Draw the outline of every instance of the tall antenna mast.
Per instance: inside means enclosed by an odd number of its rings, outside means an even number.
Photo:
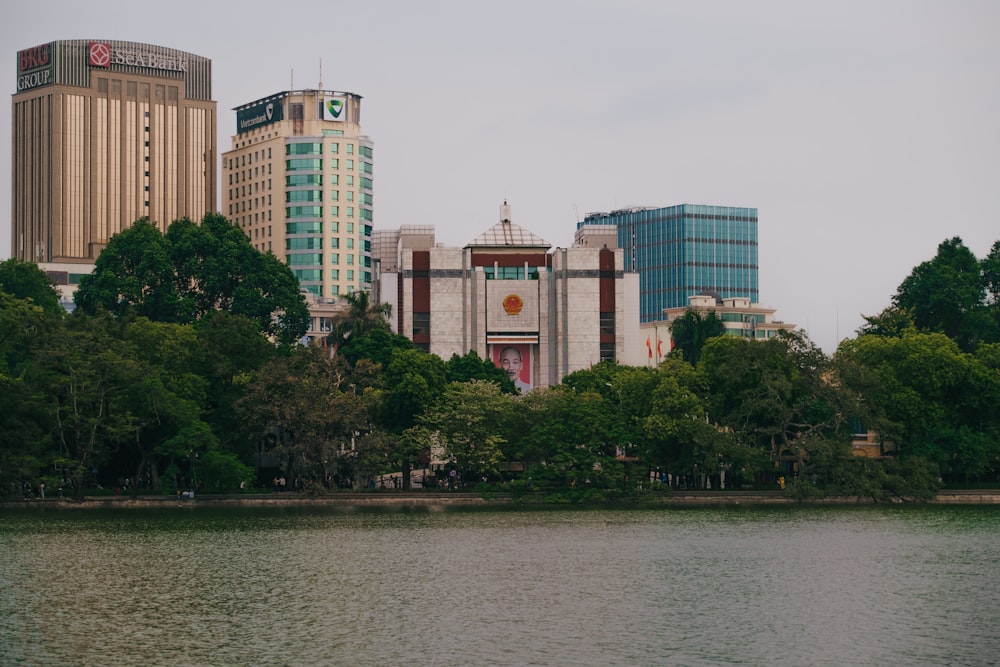
[[[294,69],[290,69],[290,90],[294,90]]]
[[[319,82],[318,86],[319,90],[323,90],[323,81],[322,62],[322,58],[320,58],[319,61]]]

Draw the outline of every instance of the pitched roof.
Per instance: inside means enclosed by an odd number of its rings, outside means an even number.
[[[505,199],[501,208],[501,220],[469,243],[466,247],[513,248],[539,248],[550,249],[550,244],[540,237],[511,222],[511,207]]]
[[[551,244],[533,233],[509,221],[500,221],[470,242],[467,247],[513,247],[550,248]]]

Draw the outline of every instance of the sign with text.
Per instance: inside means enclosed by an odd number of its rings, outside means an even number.
[[[49,43],[29,48],[18,52],[18,64],[17,91],[20,92],[53,83],[52,62],[52,45]]]
[[[237,111],[237,134],[255,129],[283,120],[282,106],[279,100],[270,100],[252,106],[248,108]]]

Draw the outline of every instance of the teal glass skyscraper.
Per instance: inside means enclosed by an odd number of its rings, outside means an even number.
[[[638,273],[640,286],[640,322],[662,320],[664,308],[686,307],[689,297],[707,291],[716,292],[720,298],[748,298],[755,303],[759,301],[758,278],[757,208],[748,208],[683,204],[661,208],[632,208],[603,213],[590,213],[578,225],[578,231],[586,225],[617,225],[617,244],[625,250],[625,270]]]

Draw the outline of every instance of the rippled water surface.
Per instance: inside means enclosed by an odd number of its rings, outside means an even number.
[[[340,511],[329,509],[37,510],[0,513],[0,665],[988,665],[1000,660],[1000,507],[743,508],[634,511]]]

